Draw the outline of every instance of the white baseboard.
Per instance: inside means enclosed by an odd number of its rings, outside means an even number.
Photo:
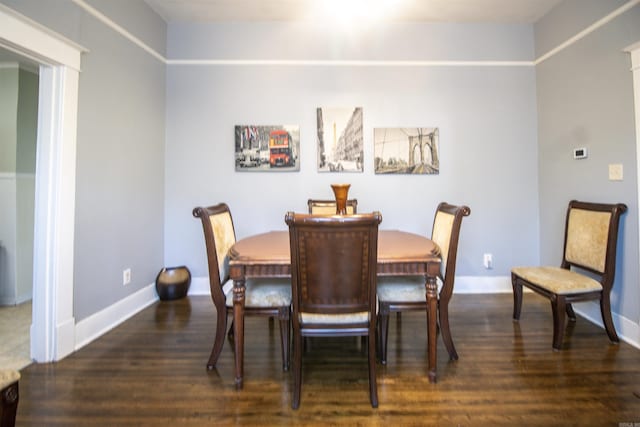
[[[79,322],[75,326],[75,350],[79,349],[91,342],[155,302],[159,299],[155,289],[155,284],[150,284],[125,298],[97,313]]]
[[[75,348],[74,337],[74,329],[75,319],[72,317],[67,319],[62,323],[56,325],[56,348],[52,360],[57,361],[62,359],[74,352]]]
[[[512,293],[511,276],[455,276],[454,293],[463,294],[476,294],[499,293]]]
[[[28,293],[21,295],[18,296],[16,301],[16,305],[19,305],[32,300],[32,292],[28,292]]]
[[[22,304],[28,301],[32,300],[32,294],[30,291],[29,293],[15,297],[0,297],[0,306],[14,306]]]
[[[623,316],[612,312],[612,317],[616,331],[620,339],[637,348],[640,349],[640,325]],[[573,303],[574,311],[600,327],[604,328],[599,303],[594,302]]]
[[[210,296],[210,291],[209,276],[205,277],[192,277],[191,283],[189,288],[188,295],[205,295]]]

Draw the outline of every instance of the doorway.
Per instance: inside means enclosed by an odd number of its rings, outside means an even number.
[[[6,6],[0,4],[0,47],[35,62],[39,67],[38,118],[35,184],[35,194],[33,274],[33,303],[31,333],[31,358],[39,363],[59,360],[75,350],[75,322],[73,316],[73,273],[74,249],[75,173],[78,87],[81,53],[87,50],[43,27]]]
[[[20,369],[30,363],[30,330],[32,315],[34,221],[35,201],[35,181],[37,129],[38,81],[39,64],[5,49],[0,49],[0,201],[0,215],[3,219],[0,225],[0,339],[3,344],[0,350],[0,366],[11,369]]]

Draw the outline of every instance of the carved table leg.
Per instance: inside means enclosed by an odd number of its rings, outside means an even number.
[[[437,380],[437,309],[438,302],[437,299],[437,286],[436,277],[432,275],[428,275],[426,285],[427,315],[428,345],[428,371],[429,381],[434,384]]]
[[[243,366],[244,344],[244,316],[245,294],[245,282],[244,278],[239,280],[234,280],[233,294],[234,308],[233,312],[234,318],[234,326],[235,366],[236,376],[235,378],[236,388],[241,389],[243,385]]]

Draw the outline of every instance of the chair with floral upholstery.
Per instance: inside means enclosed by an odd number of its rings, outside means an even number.
[[[627,209],[626,205],[583,202],[572,200],[568,206],[565,225],[563,258],[560,267],[549,266],[519,267],[512,268],[511,273],[514,300],[513,317],[514,321],[519,321],[521,313],[523,286],[549,299],[551,303],[554,329],[552,346],[555,351],[562,348],[565,325],[565,311],[570,321],[575,322],[576,317],[571,303],[590,300],[598,300],[604,325],[610,340],[615,343],[620,342],[611,317],[610,294],[614,282],[618,231],[620,217]]]
[[[337,202],[334,200],[330,200],[308,199],[308,210],[309,214],[320,215],[332,215],[336,214],[336,210]],[[348,199],[346,203],[346,209],[348,215],[357,214],[357,199]]]
[[[442,258],[441,271],[438,280],[440,287],[438,295],[438,315],[440,331],[451,360],[457,360],[458,356],[452,338],[449,325],[448,306],[453,293],[459,235],[463,217],[470,215],[470,209],[466,206],[457,206],[442,202],[437,208],[434,219],[431,238],[438,246]],[[383,276],[378,278],[378,291],[379,309],[378,316],[379,346],[381,363],[386,365],[387,357],[387,343],[389,316],[391,312],[413,311],[418,310],[424,311],[427,309],[426,300],[426,276]]]
[[[226,204],[222,203],[207,207],[197,207],[193,209],[193,216],[202,220],[208,264],[211,295],[217,314],[216,333],[213,347],[207,365],[208,370],[214,368],[223,347],[227,321],[227,314],[233,310],[233,284],[229,277],[229,250],[236,242],[234,226],[229,208]],[[245,285],[245,315],[258,315],[279,318],[283,366],[283,370],[289,370],[291,282],[289,278],[263,278],[261,279],[247,279]]]

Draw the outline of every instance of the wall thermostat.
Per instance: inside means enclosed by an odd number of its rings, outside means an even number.
[[[581,148],[574,148],[573,153],[574,160],[575,159],[584,159],[588,157],[587,149],[583,147]]]

